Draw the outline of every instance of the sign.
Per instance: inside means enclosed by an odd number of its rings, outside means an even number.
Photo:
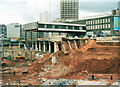
[[[114,17],[114,30],[120,30],[120,18],[116,17]]]
[[[19,38],[10,38],[11,43],[12,42],[16,42],[19,41]]]

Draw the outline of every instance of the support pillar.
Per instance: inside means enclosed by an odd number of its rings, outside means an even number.
[[[71,50],[72,48],[70,41],[68,41],[68,44],[70,48]]]
[[[39,51],[41,51],[41,42],[39,42]]]
[[[58,43],[54,42],[54,52],[57,52],[57,44]]]
[[[35,44],[35,48],[37,52],[38,50],[37,45],[37,41]]]
[[[43,52],[46,52],[45,40],[43,43]]]
[[[63,50],[64,51],[66,51],[66,49],[64,45],[65,44],[62,44]]]
[[[51,44],[49,40],[49,53],[51,53]]]
[[[59,50],[57,42],[54,42],[54,52],[60,51]]]
[[[74,40],[74,43],[77,50],[78,48],[76,40]]]
[[[20,40],[19,42],[19,50],[20,48]]]
[[[34,49],[34,44],[32,40],[32,49]]]
[[[81,39],[80,42],[80,46],[83,46],[82,41]]]

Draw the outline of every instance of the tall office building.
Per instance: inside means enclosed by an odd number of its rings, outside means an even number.
[[[61,20],[65,20],[78,19],[78,12],[79,8],[78,10],[79,6],[79,1],[77,0],[61,0],[60,5],[60,12]]]

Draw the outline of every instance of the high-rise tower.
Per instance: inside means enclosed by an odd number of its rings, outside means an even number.
[[[71,19],[75,20],[73,19],[78,19],[78,12],[79,8],[78,10],[79,6],[79,1],[77,0],[61,0],[60,5],[60,12],[61,20],[73,20]]]

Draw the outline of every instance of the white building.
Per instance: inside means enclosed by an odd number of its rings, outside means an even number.
[[[8,24],[7,27],[7,38],[20,38],[20,33],[21,25],[20,25],[17,23],[10,23],[12,24]]]

